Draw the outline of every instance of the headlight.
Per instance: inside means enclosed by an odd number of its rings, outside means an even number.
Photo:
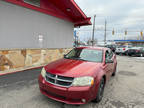
[[[72,84],[72,86],[90,86],[94,84],[94,78],[89,76],[85,77],[83,77],[75,78]]]
[[[45,68],[42,68],[41,74],[43,78],[44,77],[46,76],[46,72]]]

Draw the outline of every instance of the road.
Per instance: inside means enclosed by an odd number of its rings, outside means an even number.
[[[117,72],[116,76],[111,78],[107,85],[106,84],[103,100],[99,103],[95,104],[97,103],[89,102],[88,104],[77,106],[64,104],[50,99],[40,93],[37,81],[38,74],[40,73],[40,69],[28,70],[28,71],[11,74],[3,76],[0,76],[0,108],[144,108],[144,61],[143,59],[131,58],[123,56],[118,56],[117,59],[118,59],[118,63]]]

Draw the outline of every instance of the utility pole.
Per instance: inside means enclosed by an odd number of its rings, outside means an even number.
[[[106,45],[106,41],[107,31],[106,33],[107,29],[107,21],[105,19],[105,28],[104,41],[105,46]]]
[[[76,47],[76,34],[77,32],[78,31],[74,30],[74,47]]]
[[[94,15],[93,27],[92,40],[92,46],[94,46],[94,39],[95,27],[95,21],[96,15]]]

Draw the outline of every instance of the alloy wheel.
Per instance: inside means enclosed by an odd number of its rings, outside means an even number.
[[[104,88],[104,79],[102,79],[99,90],[99,92],[100,100],[103,96]]]

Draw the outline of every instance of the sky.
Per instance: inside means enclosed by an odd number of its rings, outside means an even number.
[[[95,34],[95,38],[99,41],[103,41],[104,37],[104,29],[105,19],[107,22],[107,40],[122,39],[141,39],[140,32],[141,31],[144,29],[144,0],[75,0],[75,1],[88,17],[92,17],[91,20],[93,24],[93,17],[96,13],[96,21],[95,23],[96,27]],[[92,36],[92,26],[84,26],[86,27],[77,28],[78,33],[80,40],[86,40]],[[128,33],[125,37],[124,31],[127,30],[128,32]],[[114,35],[112,35],[112,30],[116,31]]]

